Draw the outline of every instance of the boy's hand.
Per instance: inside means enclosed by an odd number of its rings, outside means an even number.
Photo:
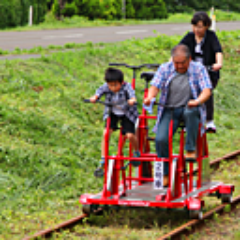
[[[130,99],[129,98],[128,103],[131,107],[132,106],[136,103],[136,99],[134,98]]]
[[[95,103],[98,99],[98,96],[94,95],[96,96],[91,97],[90,100],[91,103]]]

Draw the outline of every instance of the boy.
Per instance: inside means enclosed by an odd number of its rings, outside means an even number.
[[[136,102],[135,93],[133,89],[130,84],[123,81],[124,76],[122,72],[118,69],[112,68],[108,68],[105,72],[105,79],[106,83],[97,90],[95,95],[90,98],[90,102],[94,103],[105,94],[106,102],[109,103],[115,103],[118,105],[113,106],[112,111],[110,117],[111,118],[110,135],[113,131],[117,129],[117,125],[120,120],[122,128],[122,134],[125,135],[130,142],[134,150],[133,157],[139,157],[140,153],[138,149],[138,145],[137,138],[135,134],[135,123],[138,118],[138,113],[137,108],[135,104]],[[104,152],[105,142],[103,132],[103,136],[101,148],[101,153],[102,159],[100,167],[97,168],[93,174],[97,177],[102,177],[104,174],[104,163],[105,161],[104,156],[105,156]],[[104,116],[104,121],[108,116],[108,107],[105,107]],[[136,167],[140,165],[140,162],[136,161],[132,161],[131,164]],[[128,104],[124,104],[125,101]]]

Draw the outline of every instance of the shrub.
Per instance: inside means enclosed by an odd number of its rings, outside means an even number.
[[[157,19],[166,18],[167,16],[167,11],[165,3],[163,0],[132,0],[135,11],[135,18],[138,19],[154,19],[159,18]]]
[[[70,16],[70,17],[77,14],[78,10],[76,5],[75,2],[71,2],[73,3],[66,3],[66,4],[65,6],[61,12],[64,16]]]
[[[31,4],[33,7],[33,23],[37,24],[38,23],[44,21],[44,16],[47,10],[46,0],[41,0],[41,2],[37,0],[10,0],[12,1],[6,0],[1,0],[0,5],[0,17],[1,15],[0,28],[2,28],[13,27],[28,24],[29,8]]]

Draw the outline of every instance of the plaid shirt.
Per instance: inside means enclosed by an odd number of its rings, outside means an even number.
[[[201,63],[196,63],[198,62],[191,61],[188,70],[188,77],[190,88],[191,88],[192,96],[195,100],[203,90],[203,89],[207,88],[212,89],[212,86],[210,81],[209,76],[205,68]],[[176,74],[175,68],[173,62],[168,62],[161,65],[155,74],[155,75],[151,82],[151,85],[156,87],[161,90],[161,95],[159,100],[159,104],[160,103],[164,105],[166,103],[168,91],[170,84],[169,84],[173,78]],[[200,105],[200,111],[202,127],[203,127],[201,132],[205,131],[204,130],[204,125],[206,118],[206,113],[205,104]],[[158,108],[158,112],[157,121],[153,131],[156,132],[157,128],[157,126],[161,118],[163,111],[164,107],[163,107],[159,105]]]
[[[135,92],[132,87],[130,83],[128,83],[124,82],[121,87],[121,88],[118,93],[119,93],[119,102],[124,101],[124,102],[131,98],[135,97]],[[96,92],[96,94],[100,99],[105,93],[105,101],[108,103],[112,103],[112,99],[114,94],[109,88],[106,82],[105,84],[100,87]],[[127,104],[125,104],[124,109],[125,116],[131,121],[135,124],[136,120],[137,120],[138,116],[137,106],[135,105],[131,106]],[[108,116],[108,111],[109,109],[106,105],[103,116],[104,121]]]

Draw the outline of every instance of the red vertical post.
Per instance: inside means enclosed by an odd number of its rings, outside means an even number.
[[[209,157],[209,154],[207,140],[207,135],[205,131],[202,137],[204,142],[203,145],[204,157],[207,158]]]
[[[200,188],[202,183],[202,169],[203,153],[203,142],[204,136],[201,136],[201,124],[199,124],[198,134],[197,143],[197,151],[198,157],[197,155],[198,170],[198,174],[197,187]]]
[[[169,173],[168,180],[169,178],[168,183],[169,181],[167,193],[166,200],[168,203],[172,198],[171,190],[172,188],[171,180],[172,178],[172,158],[173,158],[172,154],[172,150],[173,144],[172,145],[173,137],[173,119],[171,119],[169,126],[169,154],[168,158],[169,168]]]
[[[193,164],[194,163],[190,162],[190,166],[189,179],[189,191],[191,192],[193,189],[193,177],[194,179],[193,170]]]
[[[135,91],[135,84],[136,80],[135,78],[136,72],[135,74],[135,69],[133,69],[133,74],[132,83],[132,87]],[[132,157],[132,150],[130,142],[129,145],[129,157]],[[129,170],[129,176],[132,177],[132,166],[130,163]],[[131,190],[132,187],[132,180],[130,180],[130,181],[129,185]]]
[[[146,153],[150,151],[150,147],[149,143],[147,139],[148,134],[148,130],[147,128],[148,122],[146,116],[147,116],[147,112],[142,106],[142,114],[143,118],[140,118],[139,127],[139,149],[141,153]],[[152,172],[152,166],[150,162],[145,162],[141,164],[139,168],[139,177],[145,177],[147,176],[143,176],[143,172],[148,172],[148,173]],[[144,99],[148,96],[148,92],[147,83],[144,90]],[[143,183],[144,183],[144,181],[140,182]],[[143,165],[145,169],[143,169]]]
[[[185,168],[184,163],[184,131],[182,128],[180,136],[180,142],[179,157],[177,166],[178,166],[177,170],[176,185],[176,190],[177,190],[176,194],[178,195],[175,195],[180,197],[182,193],[182,176],[184,173]]]
[[[132,87],[135,91],[135,77],[133,77],[132,80]]]
[[[126,174],[125,170],[122,170],[122,177],[123,183],[124,191],[125,193],[127,189]],[[126,140],[126,136],[125,135],[123,139],[122,137],[121,146],[120,150],[121,148],[120,156],[124,156],[123,154],[123,150],[124,144]],[[121,160],[120,165],[121,168],[125,167],[124,166],[124,160]]]
[[[104,153],[105,160],[104,169],[105,169],[104,174],[104,183],[102,197],[108,197],[110,193],[108,193],[107,188],[107,172],[108,168],[109,154],[109,139],[110,123],[110,117],[108,117],[107,120],[107,122],[104,134],[104,142],[105,140]]]

